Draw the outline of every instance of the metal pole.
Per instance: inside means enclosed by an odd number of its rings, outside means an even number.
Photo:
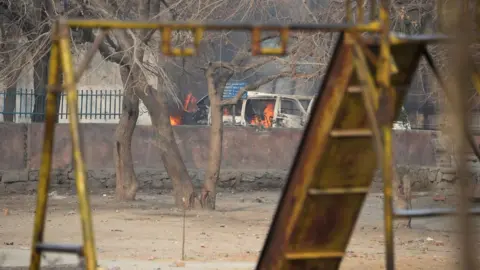
[[[454,27],[449,27],[449,29],[463,29],[456,33],[458,42],[452,54],[454,63],[453,78],[453,84],[454,88],[451,92],[455,104],[454,111],[456,122],[459,126],[453,129],[454,134],[454,138],[457,143],[456,152],[458,184],[459,186],[459,204],[458,208],[459,214],[459,223],[462,265],[462,269],[469,270],[477,269],[476,265],[474,227],[473,221],[469,213],[471,206],[472,189],[470,183],[470,173],[466,161],[466,154],[468,150],[468,144],[465,140],[465,136],[464,131],[468,129],[470,117],[469,116],[468,103],[469,75],[473,73],[473,68],[469,64],[469,46],[472,40],[471,37],[473,23],[473,19],[468,10],[468,1],[464,0],[463,5],[451,6],[452,10],[456,10],[452,23]]]
[[[393,167],[392,156],[393,158],[392,150],[391,127],[387,126],[383,126],[382,128],[384,140],[383,155],[383,164],[382,168],[384,184],[384,216],[385,236],[386,248],[385,246],[386,258],[386,270],[393,270],[395,267],[394,241],[393,224]]]
[[[394,246],[393,223],[393,174],[394,174],[392,158],[391,131],[391,126],[387,125],[387,123],[381,123],[384,140],[384,145],[383,164],[382,168],[384,183],[384,213],[386,266],[386,270],[393,270],[395,266],[394,261]],[[389,39],[390,30],[389,9],[389,0],[380,0],[380,6],[379,19],[381,26],[380,56],[377,67],[377,82],[381,90],[381,94],[388,95],[390,100],[394,98],[394,94],[391,90],[391,70],[390,68],[391,58]],[[388,108],[390,116],[389,118],[393,117],[394,104],[392,103]],[[387,119],[390,121],[393,119]]]
[[[47,96],[47,100],[45,124],[44,139],[39,176],[39,181],[37,191],[37,198],[32,245],[31,250],[31,255],[30,270],[37,270],[40,268],[41,260],[41,251],[37,249],[37,245],[43,242],[44,231],[45,227],[46,211],[48,199],[48,192],[50,177],[53,149],[54,134],[56,119],[56,111],[57,102],[56,102],[58,93],[48,89]],[[49,86],[54,86],[58,84],[59,63],[58,32],[57,26],[54,23],[53,28],[53,37],[49,63],[49,69],[48,82]]]
[[[73,65],[70,42],[69,27],[64,21],[59,21],[59,34],[60,38],[59,43],[61,58],[61,64],[64,75],[64,79],[66,88],[69,111],[70,132],[72,137],[72,147],[74,159],[74,164],[77,192],[79,203],[83,236],[83,246],[86,265],[86,269],[93,270],[97,268],[96,251],[94,241],[94,236],[92,220],[86,184],[86,171],[82,153],[81,140],[77,108],[78,102]]]
[[[469,134],[469,129],[468,94],[470,77],[473,72],[473,68],[469,60],[469,46],[472,41],[473,27],[473,17],[469,13],[467,0],[461,1],[447,1],[445,5],[440,8],[439,20],[450,35],[455,37],[455,48],[450,50],[450,60],[453,64],[452,75],[449,82],[443,84],[451,89],[445,89],[449,100],[452,103],[453,121],[446,123],[449,127],[448,132],[452,132],[455,145],[456,166],[457,172],[459,191],[459,203],[457,208],[458,214],[458,229],[460,233],[460,249],[458,254],[461,259],[461,265],[460,269],[471,270],[476,269],[475,242],[473,221],[470,214],[472,190],[470,183],[470,174],[465,155],[468,150],[468,144],[465,140],[465,133]],[[433,60],[427,56],[428,63],[433,66]],[[452,14],[447,18],[444,14]],[[438,72],[435,73],[439,77]]]

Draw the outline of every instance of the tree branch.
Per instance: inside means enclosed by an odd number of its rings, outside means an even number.
[[[116,63],[120,65],[125,65],[129,63],[130,61],[129,57],[124,53],[119,51],[115,51],[111,50],[109,46],[104,42],[106,41],[102,41],[99,45],[98,50],[105,60],[110,61]],[[96,39],[95,34],[94,35],[92,29],[83,29],[83,33],[84,41],[87,42],[93,43]]]
[[[225,68],[233,71],[235,70],[235,66],[229,63],[224,62],[220,61],[216,61],[218,62],[212,62],[208,63],[208,67],[206,70],[207,74],[209,72],[213,73],[217,69],[221,68]]]
[[[239,90],[239,91],[234,98],[226,100],[223,100],[221,103],[222,106],[229,105],[234,105],[240,100],[242,96],[245,92],[250,91],[256,90],[263,85],[264,85],[274,80],[279,78],[291,76],[292,72],[283,72],[278,74],[265,77],[254,83],[246,86]]]
[[[177,12],[173,9],[170,6],[165,0],[160,0],[170,12],[172,15],[173,22],[174,21],[176,21],[178,16]]]
[[[137,0],[138,4],[138,11],[139,19],[143,21],[148,21],[150,16],[150,4],[148,0]],[[140,36],[142,37],[142,40],[146,39],[149,33],[149,30],[147,29],[142,29],[138,32],[140,32]],[[149,37],[147,40],[148,41]]]
[[[241,72],[247,72],[253,69],[259,68],[260,67],[268,63],[276,60],[276,57],[268,57],[261,61],[257,62],[247,66],[240,68]]]
[[[275,57],[268,57],[262,61],[250,64],[250,65],[243,67],[239,66],[234,63],[229,63],[221,61],[212,62],[208,63],[208,68],[204,69],[207,71],[211,69],[213,73],[216,69],[222,68],[225,68],[235,72],[246,72],[260,67],[276,59]]]
[[[112,39],[110,35],[107,34],[106,38],[106,42],[116,51],[120,51],[120,48],[119,48],[118,44],[115,43],[113,39]]]
[[[20,21],[22,22],[18,24],[24,32],[27,33],[32,31],[37,27],[32,21],[28,20],[27,16],[23,16],[15,12],[14,8],[10,2],[11,1],[0,1],[0,14],[3,15],[12,21]]]
[[[75,77],[77,81],[80,79],[84,72],[88,67],[93,58],[97,52],[99,48],[99,46],[103,43],[107,33],[106,31],[102,29],[98,35],[96,36],[91,48],[87,51],[76,72]]]

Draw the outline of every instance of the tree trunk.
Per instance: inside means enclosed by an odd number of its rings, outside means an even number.
[[[34,68],[33,72],[34,72],[34,106],[31,118],[32,122],[44,122],[44,117],[46,101],[46,89],[48,82],[48,73],[49,53],[47,53],[36,63],[34,64]]]
[[[15,118],[15,111],[17,98],[16,93],[17,82],[19,77],[21,73],[21,68],[19,67],[12,73],[11,77],[7,78],[5,83],[7,88],[5,92],[4,101],[4,109],[3,114],[4,118],[4,122],[14,122]],[[5,60],[10,62],[10,58],[8,55]],[[15,49],[14,47],[13,50]]]
[[[139,100],[134,92],[131,80],[128,80],[129,73],[129,69],[125,67],[121,67],[121,75],[124,86],[124,90],[122,106],[122,114],[116,129],[115,135],[114,156],[116,172],[116,197],[120,200],[134,200],[135,198],[138,187],[137,179],[135,174],[131,146],[132,138],[139,114]]]
[[[180,151],[176,143],[172,127],[170,123],[167,100],[166,94],[159,89],[155,90],[149,86],[145,91],[143,88],[137,87],[136,92],[137,96],[142,100],[150,115],[152,123],[156,130],[158,135],[157,142],[157,146],[160,149],[163,163],[172,183],[174,191],[175,204],[179,207],[192,208],[195,206],[195,194],[193,185],[189,174],[181,156]]]
[[[6,89],[4,99],[4,109],[3,114],[4,122],[14,122],[14,116],[16,104],[16,85],[14,85]]]
[[[215,210],[216,196],[216,185],[219,178],[220,169],[222,157],[223,131],[223,116],[222,107],[220,103],[221,101],[216,94],[213,99],[210,97],[211,122],[209,148],[209,157],[207,170],[201,193],[201,203],[202,207],[211,210]]]
[[[45,118],[46,100],[46,93],[48,82],[48,71],[50,55],[50,50],[46,51],[38,51],[37,53],[42,56],[38,59],[34,58],[35,63],[34,64],[33,74],[34,80],[34,106],[32,111],[31,120],[33,122],[43,122]],[[32,2],[35,11],[31,14],[33,17],[33,21],[40,26],[38,35],[27,35],[30,41],[40,45],[43,38],[49,38],[45,36],[40,39],[38,37],[48,33],[51,29],[50,25],[45,22],[52,18],[56,17],[55,9],[53,1],[36,0]],[[63,95],[57,95],[57,117],[56,121],[58,122],[58,114],[60,106],[61,96]]]
[[[191,207],[194,205],[195,195],[191,179],[184,164],[174,137],[173,131],[170,122],[167,104],[167,98],[164,92],[160,89],[156,90],[148,85],[148,79],[139,65],[143,65],[144,53],[142,46],[137,46],[135,53],[127,52],[130,47],[135,46],[135,42],[127,32],[123,31],[115,31],[114,35],[117,40],[119,49],[123,50],[130,58],[128,65],[130,68],[129,80],[133,82],[132,86],[133,92],[138,98],[142,100],[148,111],[151,117],[152,123],[158,134],[158,145],[161,152],[163,163],[172,181],[175,195],[175,202],[178,207]],[[148,20],[149,13],[157,15],[159,11],[160,5],[152,5],[152,1],[143,0],[137,2],[137,9],[139,17],[144,20]],[[142,40],[146,43],[145,39],[150,31],[146,30],[137,32]]]
[[[211,123],[209,149],[209,157],[207,170],[202,189],[200,201],[202,207],[211,210],[215,210],[216,202],[216,185],[219,178],[222,156],[223,134],[223,107],[221,103],[225,87],[228,80],[232,77],[233,73],[230,69],[222,69],[218,73],[215,67],[210,66],[206,73],[209,99],[210,99]],[[217,75],[218,81],[214,80]]]

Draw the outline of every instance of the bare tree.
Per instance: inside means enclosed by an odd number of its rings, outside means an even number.
[[[22,41],[16,49],[15,55],[21,56],[25,53],[29,54],[29,61],[25,61],[21,66],[32,65],[33,67],[34,104],[31,118],[32,122],[42,122],[44,119],[46,91],[46,86],[48,78],[48,66],[51,22],[52,18],[61,14],[63,10],[59,10],[59,6],[55,4],[55,1],[40,0],[28,1],[23,0],[17,1],[5,1],[0,1],[0,5],[3,9],[1,14],[10,21],[16,23],[19,30],[16,35]],[[1,77],[14,77],[15,73],[8,72],[13,70],[7,68],[3,70],[9,73]]]
[[[158,31],[134,30],[120,30],[116,29],[109,32],[104,42],[100,44],[99,51],[105,60],[117,63],[120,67],[122,81],[125,87],[121,118],[115,134],[114,156],[116,167],[116,191],[118,199],[127,200],[134,200],[138,187],[132,157],[131,141],[138,117],[140,100],[144,103],[148,110],[158,136],[157,140],[164,165],[173,182],[176,204],[182,206],[193,207],[195,194],[191,180],[181,156],[169,121],[168,100],[175,99],[175,88],[169,76],[162,66],[167,60],[162,58],[151,61],[152,55],[158,54],[156,45],[161,41]],[[308,1],[304,1],[304,7],[300,13],[292,12],[299,7],[289,1],[280,0],[274,1],[189,1],[183,0],[174,2],[162,1],[92,0],[88,1],[76,0],[69,1],[61,9],[56,5],[52,5],[55,1],[40,0],[36,2],[4,0],[0,2],[12,18],[22,23],[22,32],[30,43],[43,48],[48,48],[50,38],[48,34],[53,17],[62,13],[67,16],[90,18],[156,20],[165,19],[192,20],[200,21],[216,19],[241,21],[250,20],[266,22],[286,22],[306,20],[316,22],[322,22],[339,20],[336,7],[342,5],[333,0],[333,4],[323,3],[314,6]],[[209,55],[205,61],[212,64],[207,68],[206,77],[208,90],[215,107],[212,111],[215,116],[210,145],[212,150],[202,194],[203,204],[210,208],[214,208],[215,198],[215,188],[220,167],[223,123],[222,122],[221,109],[229,103],[221,99],[226,82],[236,72],[244,72],[260,66],[265,61],[277,63],[281,70],[251,83],[246,89],[254,90],[259,86],[282,77],[302,78],[309,80],[319,79],[323,76],[334,40],[334,34],[291,33],[292,42],[288,57],[260,60],[257,64],[248,57],[243,56],[246,37],[229,35],[230,55],[239,56],[237,60],[226,59],[224,55]],[[91,43],[96,39],[97,31],[89,29],[72,29],[72,36],[75,43]],[[48,49],[43,50],[32,50],[37,68],[36,74],[47,74],[41,61],[47,55]],[[178,46],[183,46],[192,38],[188,35],[175,35],[174,40]],[[312,66],[315,70],[309,75],[298,75],[298,66]],[[38,75],[37,85],[45,85],[44,75]],[[213,39],[205,38],[218,44],[222,42],[222,34]],[[156,83],[149,82],[153,77],[157,78]],[[35,14],[28,18],[27,14]]]
[[[211,126],[209,148],[209,158],[200,198],[201,204],[203,208],[214,210],[216,201],[216,186],[219,178],[222,158],[223,128],[223,120],[224,108],[236,105],[246,91],[253,91],[269,83],[281,78],[287,78],[293,81],[299,78],[310,80],[317,80],[322,77],[326,66],[321,64],[325,62],[329,49],[330,40],[325,40],[323,36],[317,34],[291,33],[287,57],[264,57],[252,58],[249,49],[249,38],[244,36],[235,40],[235,34],[229,33],[222,33],[221,35],[208,35],[210,53],[204,51],[203,55],[207,64],[205,74],[210,104]],[[255,8],[259,10],[268,10],[267,14],[253,12],[252,17],[259,17],[265,22],[285,22],[292,19],[292,15],[299,17],[303,14],[290,14],[289,4],[281,1],[258,1]],[[249,84],[238,92],[233,99],[222,100],[226,83],[236,74],[247,78],[258,77],[258,79],[250,80]],[[279,33],[266,33],[262,39],[262,43],[279,43]],[[276,67],[273,71],[257,76],[261,68],[267,64]],[[235,55],[231,61],[227,57],[217,56],[214,52],[223,51]],[[309,73],[299,71],[301,65],[308,66],[314,66]],[[296,93],[294,88],[291,93]]]
[[[162,157],[165,166],[172,180],[175,192],[175,200],[178,206],[183,206],[185,201],[189,206],[193,205],[194,192],[192,184],[175,141],[168,117],[168,112],[165,106],[167,98],[174,98],[172,85],[161,66],[157,65],[156,61],[149,61],[149,57],[153,52],[148,43],[154,39],[158,45],[159,35],[155,31],[143,30],[138,31],[126,30],[115,30],[110,32],[104,42],[99,45],[99,52],[106,60],[117,63],[120,67],[122,81],[125,86],[122,115],[115,135],[114,150],[114,158],[116,163],[117,179],[116,193],[118,198],[124,200],[134,199],[137,191],[137,182],[132,161],[131,144],[132,135],[137,121],[139,108],[139,98],[143,101],[149,111],[154,126],[158,134]],[[166,1],[150,1],[144,0],[133,3],[126,1],[110,1],[98,0],[88,1],[74,0],[66,2],[45,0],[27,1],[13,1],[5,0],[0,2],[0,6],[5,17],[19,25],[27,43],[31,45],[26,51],[32,56],[30,64],[34,65],[34,87],[36,91],[45,90],[46,82],[48,52],[51,24],[56,15],[90,18],[123,19],[136,19],[147,20],[158,19],[159,15],[172,13]],[[72,29],[72,38],[75,44],[93,42],[98,34],[96,30],[88,29]],[[10,72],[8,68],[3,68],[0,75],[5,78]],[[157,84],[147,82],[154,77],[159,77]]]
[[[1,39],[0,48],[1,69],[5,75],[3,76],[4,80],[3,80],[5,89],[4,98],[4,108],[3,113],[5,122],[14,122],[14,115],[16,104],[16,84],[22,70],[21,67],[25,60],[22,55],[16,54],[17,48],[21,47],[21,36],[18,35],[19,30],[15,23],[11,23],[7,18],[1,18],[3,19],[0,26]]]
[[[219,177],[222,157],[223,131],[223,107],[234,105],[240,100],[242,95],[247,91],[257,90],[261,86],[278,78],[290,76],[292,72],[285,72],[264,78],[241,89],[234,98],[226,100],[222,100],[225,87],[227,82],[232,76],[235,70],[241,69],[230,64],[219,62],[210,63],[207,69],[206,74],[208,85],[208,92],[210,100],[211,125],[210,129],[209,158],[204,181],[202,188],[200,200],[202,207],[207,209],[214,210],[216,205],[216,187]],[[254,67],[248,67],[243,70],[247,70]],[[256,64],[260,66],[261,64]]]
[[[194,195],[192,184],[175,141],[168,117],[167,96],[168,92],[158,88],[168,80],[160,67],[161,59],[158,59],[156,67],[153,71],[142,57],[149,48],[148,42],[157,38],[151,32],[137,33],[130,31],[115,31],[112,35],[116,41],[114,46],[109,44],[114,53],[121,56],[123,68],[128,68],[128,75],[132,82],[133,95],[123,100],[133,106],[124,106],[123,120],[117,130],[116,158],[117,162],[117,180],[125,178],[118,182],[128,188],[117,187],[117,194],[121,193],[118,189],[129,190],[124,198],[133,199],[136,188],[131,158],[119,158],[122,156],[131,157],[131,152],[126,142],[130,141],[132,132],[125,132],[133,129],[138,110],[134,95],[141,99],[148,110],[159,135],[158,144],[166,169],[174,184],[176,202],[179,206],[185,197],[189,207],[193,207]],[[204,49],[199,52],[205,56],[204,62],[209,63],[205,73],[211,105],[212,125],[210,144],[210,157],[200,199],[202,207],[215,209],[215,187],[218,179],[221,161],[223,131],[222,108],[230,103],[221,100],[226,83],[236,72],[248,72],[274,60],[278,66],[287,67],[288,71],[283,68],[279,71],[253,82],[243,90],[254,90],[263,85],[281,77],[302,77],[306,79],[320,78],[323,74],[326,65],[316,65],[327,60],[328,51],[333,43],[333,35],[326,40],[320,34],[291,34],[293,47],[288,51],[291,55],[285,58],[278,57],[253,61],[244,48],[246,43],[244,36],[223,33],[219,35],[209,35],[202,44],[208,43],[214,52],[221,47],[229,47],[230,55],[235,55],[234,59],[228,61],[222,53],[211,53]],[[200,1],[178,1],[170,5],[163,0],[164,8],[174,19],[187,20],[231,19],[236,20],[274,21],[279,22],[291,19],[288,12],[291,8],[281,1],[261,1],[252,5],[251,1]],[[122,7],[113,5],[109,6],[102,0],[93,0],[91,12],[97,17],[115,18]],[[140,2],[135,10],[129,5],[128,10],[139,14],[138,18],[145,20],[162,18],[162,14],[151,5]],[[317,68],[310,74],[297,75],[297,67],[304,58],[312,61]],[[192,39],[191,35],[176,35],[176,46],[184,46]],[[146,83],[148,71],[159,77],[157,89]],[[264,40],[278,38],[278,32],[272,36],[266,36]],[[130,112],[124,108],[136,108]],[[223,36],[229,41],[224,41]]]
[[[4,0],[0,2],[0,15],[2,22],[2,55],[4,58],[4,64],[0,72],[0,77],[9,89],[7,92],[7,110],[13,110],[15,101],[16,94],[13,90],[20,74],[25,67],[33,64],[35,77],[34,81],[35,95],[35,102],[32,120],[35,122],[40,121],[37,116],[42,117],[44,108],[45,94],[44,95],[47,73],[46,68],[46,63],[48,63],[48,50],[50,23],[47,17],[57,15],[58,13],[55,6],[51,5],[54,2],[41,0],[29,1],[8,1]],[[6,120],[13,120],[13,114],[10,115]]]
[[[158,41],[158,34],[151,30],[116,30],[111,32],[106,41],[100,48],[100,52],[107,59],[115,58],[121,67],[122,80],[125,86],[123,104],[123,112],[116,132],[114,157],[116,162],[117,178],[117,198],[130,200],[135,199],[137,188],[137,182],[132,161],[131,142],[133,133],[138,117],[139,99],[143,101],[149,113],[158,135],[158,141],[164,165],[173,183],[176,204],[180,206],[193,207],[195,197],[192,183],[177,146],[170,123],[167,104],[168,94],[172,92],[168,77],[156,61],[147,60],[148,56],[153,54],[148,45],[151,40]],[[138,19],[145,21],[155,19],[161,12],[160,2],[151,2],[146,0],[138,1],[132,7],[132,3],[117,1],[112,3],[101,0],[93,0],[88,4],[77,1],[82,10],[86,11],[93,17],[111,19],[119,19],[123,18]],[[148,83],[148,79],[153,76],[158,77],[156,86]],[[83,31],[92,40],[94,34],[88,30]],[[169,13],[169,7],[167,3],[164,8]]]

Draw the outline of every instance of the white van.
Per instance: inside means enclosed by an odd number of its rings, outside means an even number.
[[[313,96],[288,95],[282,94],[260,93],[262,92],[248,91],[247,98],[239,100],[238,104],[224,107],[223,121],[225,125],[257,126],[258,125],[266,127],[279,128],[303,128],[308,118],[307,111],[311,109],[314,100]],[[205,117],[205,113],[200,111],[208,110],[208,116],[207,124],[211,125],[210,114],[210,107],[208,95],[196,102],[199,110],[196,122],[199,124],[205,123],[203,119],[199,119]]]
[[[317,96],[308,96],[294,95],[276,94],[248,91],[246,99],[242,99],[234,106],[224,107],[224,111],[223,120],[225,125],[231,125],[252,126],[270,124],[272,128],[284,127],[287,128],[303,128],[309,119]],[[204,96],[197,103],[198,110],[192,114],[191,119],[187,124],[202,125],[211,125],[210,112],[210,105],[208,96]],[[405,122],[399,121],[395,121],[393,125],[393,130],[411,130],[410,124],[407,119]],[[273,108],[271,123],[265,123],[265,109],[268,107]]]

